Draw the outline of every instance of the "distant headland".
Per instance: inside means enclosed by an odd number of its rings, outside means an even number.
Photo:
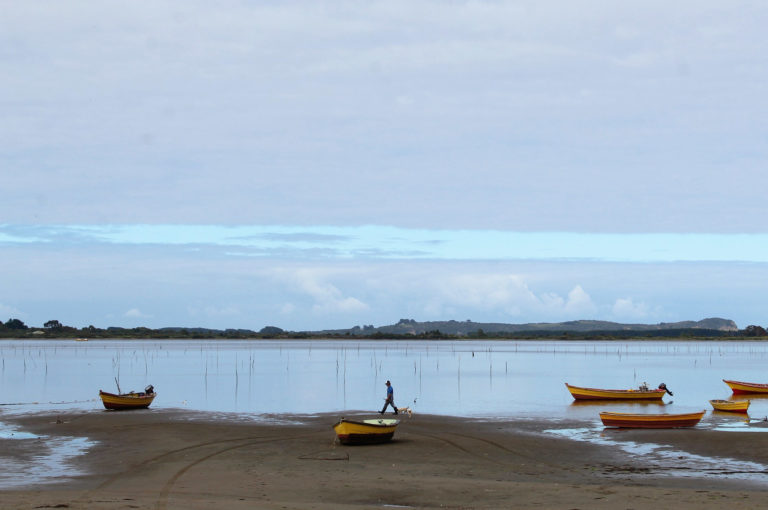
[[[246,329],[216,329],[189,327],[169,327],[154,329],[145,327],[127,328],[118,327],[98,328],[91,326],[79,328],[64,325],[57,320],[49,320],[41,327],[28,326],[18,319],[13,318],[4,323],[0,322],[0,338],[70,338],[89,339],[106,338],[209,339],[314,339],[333,338],[388,339],[523,339],[605,340],[635,338],[661,339],[768,337],[768,333],[763,327],[752,325],[740,330],[734,321],[720,318],[709,318],[697,321],[650,324],[630,324],[593,320],[581,320],[552,323],[528,323],[522,324],[474,322],[470,320],[462,321],[428,321],[420,322],[413,319],[402,319],[395,324],[376,327],[372,325],[356,326],[344,329],[309,331],[291,331],[273,326],[266,326],[257,331]]]

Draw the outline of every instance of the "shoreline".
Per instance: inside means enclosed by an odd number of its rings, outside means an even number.
[[[721,508],[726,500],[732,508],[754,508],[768,503],[768,435],[698,429],[603,431],[606,445],[567,438],[569,430],[585,426],[580,422],[489,420],[430,415],[403,416],[391,444],[365,446],[338,445],[331,427],[342,414],[294,415],[265,415],[258,420],[226,414],[173,409],[120,412],[96,411],[0,415],[0,420],[26,432],[51,438],[86,438],[92,442],[87,453],[70,458],[73,477],[59,483],[0,489],[4,508],[123,508],[327,508],[371,508],[386,505],[419,508],[638,508],[658,509],[659,505],[695,509]],[[34,439],[5,439],[2,444],[15,443],[0,454],[1,465],[16,467],[44,452],[46,445]],[[696,471],[695,456],[754,463],[754,473]],[[650,453],[630,454],[616,447],[616,442],[647,446],[653,444],[694,456],[650,462]],[[565,429],[565,436],[542,432],[549,429]],[[346,417],[374,415],[345,413]]]
[[[68,336],[52,336],[46,335],[18,337],[0,337],[0,341],[71,341],[75,342],[118,341],[208,341],[216,342],[239,341],[265,342],[334,341],[352,342],[357,341],[384,342],[463,342],[472,343],[515,341],[528,342],[606,342],[647,341],[684,342],[768,342],[768,337],[760,336],[739,336],[735,335],[690,337],[691,336],[603,336],[599,334],[584,336],[571,334],[567,336],[558,334],[553,336],[536,336],[514,337],[497,336],[475,337],[456,335],[448,335],[441,337],[402,336],[384,337],[356,336],[311,336],[303,337],[297,336],[275,337],[249,337],[181,336],[176,337],[157,336],[93,337],[83,338]]]

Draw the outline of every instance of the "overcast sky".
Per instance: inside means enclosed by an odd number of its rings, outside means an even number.
[[[768,326],[768,264],[766,107],[768,8],[762,2],[662,1],[356,2],[128,1],[0,2],[0,320],[17,317],[34,326],[53,318],[71,326],[197,326],[259,329],[267,324],[295,330],[390,324],[401,319],[525,322],[596,319],[650,323],[719,317]]]

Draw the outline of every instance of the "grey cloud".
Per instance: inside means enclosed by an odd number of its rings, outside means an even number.
[[[389,224],[407,227],[624,232],[765,232],[763,199],[766,156],[759,128],[767,111],[762,86],[768,75],[761,63],[765,6],[745,4],[736,9],[718,2],[615,4],[593,1],[571,5],[543,2],[224,3],[216,9],[203,2],[166,2],[147,9],[125,1],[109,5],[86,1],[65,5],[54,2],[7,4],[0,26],[0,65],[16,71],[0,77],[5,122],[0,127],[0,165],[4,170],[0,219],[14,223]]]

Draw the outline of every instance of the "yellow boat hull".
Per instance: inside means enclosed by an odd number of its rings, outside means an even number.
[[[710,403],[714,409],[719,411],[734,412],[747,413],[750,404],[750,400],[739,401],[717,400],[709,400]]]
[[[587,388],[574,386],[564,383],[575,400],[661,400],[666,392],[666,389],[638,390],[619,390],[605,389]]]
[[[639,414],[623,413],[601,412],[600,417],[605,427],[633,428],[669,428],[692,427],[699,423],[706,411],[682,414]]]
[[[145,394],[147,393],[139,393],[115,394],[104,392],[100,390],[99,395],[105,408],[112,410],[122,410],[147,408],[152,402],[156,395],[155,393]]]
[[[387,442],[391,440],[393,436],[397,426],[400,422],[395,419],[377,419],[357,421],[343,418],[333,426],[339,440],[343,444],[357,445],[358,444],[374,444]]]
[[[738,381],[728,380],[723,380],[731,389],[734,394],[750,394],[755,393],[768,394],[768,384],[756,383],[751,383]]]

